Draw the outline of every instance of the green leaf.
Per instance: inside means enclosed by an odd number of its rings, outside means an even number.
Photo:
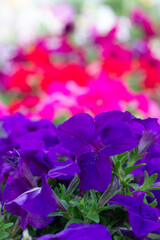
[[[63,216],[67,213],[65,212],[54,212],[48,215],[48,217],[56,216],[54,217],[59,216],[65,217]]]
[[[133,189],[137,191],[139,189],[139,185],[135,183],[130,183],[130,185]]]
[[[144,153],[140,155],[138,155],[138,147],[136,148],[132,151],[130,153],[130,157],[128,163],[128,167],[129,167],[135,164],[138,160],[142,159],[143,156],[147,154],[148,153]]]
[[[150,187],[146,189],[149,190],[151,191],[152,190],[160,190],[160,187]]]
[[[154,194],[152,192],[146,191],[146,192],[151,198],[155,198]]]
[[[134,150],[130,152],[129,161],[128,162],[128,166],[132,166],[136,161],[136,159],[137,155],[135,151]]]
[[[84,201],[85,202],[89,201],[88,200],[89,191],[87,191],[84,195],[83,197]]]
[[[149,189],[151,186],[156,180],[158,175],[156,174],[158,173],[155,173],[149,177],[147,172],[145,170],[145,177],[143,185],[140,186],[139,190],[145,191]]]
[[[125,157],[127,154],[128,156],[128,152],[124,152],[126,153],[121,153],[117,155],[117,159],[121,159]]]
[[[9,227],[13,226],[13,223],[8,223],[6,224],[2,225],[4,226],[0,226],[0,231],[6,229],[11,228]]]
[[[73,218],[74,219],[70,219],[65,226],[65,228],[64,229],[68,227],[70,224],[75,223],[82,223],[83,221],[79,219]]]
[[[155,239],[155,240],[160,239],[160,234],[157,234],[151,233],[147,235],[148,238]]]
[[[61,202],[63,206],[67,209],[69,207],[68,203],[64,200],[62,198]]]
[[[147,189],[150,190],[160,190],[160,182],[157,182],[153,184]]]
[[[126,182],[129,183],[133,180],[134,180],[134,176],[131,174],[130,174],[126,176],[125,179]]]
[[[118,171],[121,165],[120,159],[119,161],[118,158],[115,164],[115,167],[117,171]]]
[[[114,236],[114,238],[112,239],[117,240],[126,240],[126,237],[124,236]],[[127,239],[129,240],[128,237]]]
[[[99,214],[101,212],[106,210],[107,212],[108,208],[109,207],[103,206],[105,207],[98,207],[100,208],[96,209],[96,213]]]
[[[155,207],[157,206],[157,200],[156,199],[151,203],[149,204],[150,206]]]
[[[148,171],[143,172],[145,173],[144,183],[149,177],[149,176],[147,172]]]
[[[80,203],[76,201],[72,200],[71,199],[70,204],[72,204],[74,206],[78,206]]]
[[[52,212],[54,213],[50,213],[48,216],[48,217],[57,216],[63,216],[63,213],[61,212]]]
[[[128,154],[130,153],[126,152],[124,153],[120,153],[122,154],[117,155],[117,159],[121,161],[121,165],[122,163],[123,165],[128,158]]]
[[[138,154],[138,145],[134,150],[135,155],[137,156]]]
[[[3,232],[0,231],[0,240],[3,239],[9,238],[8,237],[10,234],[11,233]]]
[[[67,211],[71,216],[72,214],[72,207],[70,207],[72,206],[68,207]]]
[[[87,216],[87,218],[97,223],[101,222],[100,221],[99,216],[98,214],[95,214]]]
[[[97,203],[97,197],[94,190],[90,190],[91,199],[96,203]]]
[[[135,166],[126,167],[124,171],[125,173],[125,175],[127,175],[134,170],[142,166],[146,165],[146,163],[141,163],[143,164],[133,165]]]
[[[135,190],[138,190],[139,186],[138,184],[133,183],[129,183],[122,181],[121,182],[125,187],[129,187]]]
[[[81,211],[82,213],[81,208],[78,208],[78,205],[77,207],[73,207],[72,209],[71,216],[73,216],[73,218],[77,219],[81,219],[82,218],[82,214]]]
[[[63,185],[59,183],[59,184],[61,191],[62,195],[64,196],[66,192],[66,188],[64,184]]]
[[[140,155],[136,158],[136,161],[141,160],[143,156],[144,156],[149,153],[147,152],[145,153],[144,153]]]

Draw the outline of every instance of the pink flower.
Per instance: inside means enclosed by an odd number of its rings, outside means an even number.
[[[121,110],[121,107],[120,100],[129,101],[129,100],[132,96],[126,88],[121,82],[114,79],[109,78],[106,74],[105,72],[101,72],[96,80],[93,80],[88,86],[88,91],[87,93],[83,95],[78,97],[78,104],[83,107],[86,111],[91,111],[92,114],[96,115],[100,113],[101,112],[103,112],[111,110]]]
[[[141,92],[137,93],[131,90],[126,84],[121,81],[117,79],[110,78],[102,71],[97,78],[97,79],[92,81],[88,86],[88,91],[80,96],[77,97],[78,105],[87,112],[91,112],[94,116],[102,112],[113,110],[120,110],[124,111],[129,110],[143,117],[150,117],[148,116],[156,117],[160,117],[160,110],[157,103],[150,99],[146,92]]]
[[[131,15],[132,22],[137,25],[143,30],[144,34],[144,35],[146,38],[153,37],[155,35],[155,31],[151,20],[145,12],[141,9],[137,9],[133,11]]]

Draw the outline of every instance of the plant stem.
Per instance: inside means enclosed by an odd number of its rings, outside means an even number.
[[[13,227],[12,231],[10,235],[11,238],[14,238],[15,235],[20,228],[19,223],[20,225],[20,217],[18,217]]]

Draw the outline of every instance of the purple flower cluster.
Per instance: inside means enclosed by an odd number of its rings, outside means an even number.
[[[0,182],[4,188],[1,194],[1,203],[5,210],[14,215],[19,216],[21,220],[20,225],[23,230],[29,225],[40,230],[53,222],[54,217],[48,215],[58,210],[60,200],[56,197],[55,193],[46,180],[53,181],[55,178],[70,184],[76,174],[78,174],[79,180],[78,189],[84,192],[91,190],[97,191],[103,196],[108,186],[113,184],[115,173],[119,177],[116,171],[117,164],[114,156],[127,152],[131,155],[132,151],[138,147],[137,157],[139,157],[143,154],[148,153],[137,160],[140,167],[134,167],[131,171],[132,180],[131,184],[143,184],[144,180],[144,171],[146,170],[150,176],[155,173],[158,173],[157,182],[157,186],[159,184],[160,154],[160,127],[156,120],[149,118],[145,120],[137,119],[128,112],[112,111],[111,112],[101,113],[94,118],[86,113],[81,113],[72,117],[56,128],[53,123],[47,120],[32,121],[19,114],[14,115],[9,117],[5,117],[0,120],[0,161],[1,165],[0,176]],[[148,233],[160,231],[160,224],[158,220],[160,216],[160,195],[158,190],[154,191],[158,204],[156,209],[147,203],[151,200],[146,195],[144,190],[139,187],[140,190],[130,189],[130,193],[124,195],[125,191],[120,192],[118,195],[114,194],[110,198],[109,205],[117,204],[122,206],[127,209],[129,216],[129,222],[134,235],[139,238],[144,238]],[[111,235],[104,225],[98,224],[92,224],[77,223],[69,225],[65,230],[55,234],[49,234],[38,238],[39,240],[60,239],[58,240],[85,239],[111,239]],[[129,166],[129,162],[124,163],[125,167]],[[127,177],[122,180],[120,176],[121,185]]]

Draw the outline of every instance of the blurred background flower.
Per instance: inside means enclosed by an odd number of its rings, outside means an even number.
[[[95,115],[102,111],[115,110],[128,110],[142,117],[159,117],[160,113],[159,107],[160,101],[160,58],[159,37],[160,13],[158,10],[160,6],[160,0],[138,0],[130,1],[124,0],[120,1],[116,0],[70,0],[66,1],[58,0],[2,0],[0,10],[0,19],[1,23],[0,36],[0,52],[1,56],[0,63],[0,114],[5,115],[20,112],[34,119],[41,118],[47,118],[56,120],[58,118],[66,118],[78,112],[88,112]]]

